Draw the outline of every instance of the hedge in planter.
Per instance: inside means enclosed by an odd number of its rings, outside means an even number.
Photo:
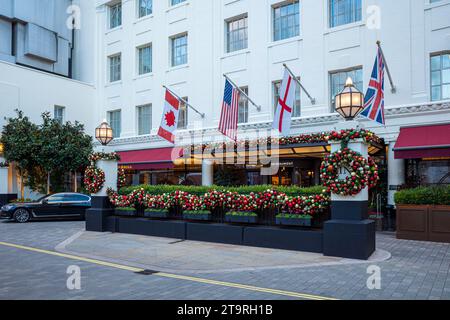
[[[135,208],[131,207],[118,207],[116,208],[115,209],[115,214],[116,216],[133,217],[137,216],[137,212]]]
[[[145,212],[145,217],[159,219],[166,219],[170,217],[169,211],[168,210],[160,209],[146,209]]]
[[[450,205],[450,186],[445,187],[421,187],[413,189],[401,190],[395,194],[395,201],[396,205]]]
[[[258,216],[256,213],[252,212],[231,212],[227,213],[225,218],[226,222],[235,223],[256,224],[258,221]]]
[[[188,220],[207,221],[213,220],[212,219],[212,215],[210,211],[204,210],[195,211],[193,210],[189,210],[187,211],[183,211],[183,219]]]
[[[281,214],[276,216],[276,223],[277,225],[290,226],[298,226],[311,227],[312,225],[312,216],[308,215],[290,214]]]

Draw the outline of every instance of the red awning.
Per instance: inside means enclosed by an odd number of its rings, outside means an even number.
[[[450,157],[450,124],[445,124],[443,125],[437,125],[417,127],[402,128],[398,139],[394,149],[396,159],[416,159],[427,158]]]
[[[183,148],[160,148],[158,149],[150,149],[144,150],[128,151],[118,152],[122,160],[119,162],[119,166],[124,167],[128,169],[135,170],[149,170],[174,169],[174,161],[182,157],[183,155]]]

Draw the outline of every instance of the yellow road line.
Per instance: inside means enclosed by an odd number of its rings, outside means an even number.
[[[153,274],[153,276],[175,279],[200,283],[240,289],[277,295],[292,297],[309,300],[338,300],[332,298],[320,296],[287,291],[267,288],[253,286],[229,282],[225,282],[195,277],[185,276],[160,272]],[[93,264],[129,271],[134,272],[141,272],[145,271],[144,269],[113,263],[67,254],[59,253],[58,252],[41,249],[25,246],[3,242],[0,242],[1,246],[9,247],[44,254],[60,257],[68,259],[81,261]]]

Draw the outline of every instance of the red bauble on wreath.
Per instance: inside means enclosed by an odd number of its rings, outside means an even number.
[[[91,194],[95,194],[99,192],[103,187],[105,182],[105,173],[102,169],[92,166],[91,166],[87,168],[85,172],[84,183],[86,190]]]
[[[324,185],[329,193],[332,193],[343,196],[355,196],[368,186],[371,178],[377,177],[378,182],[378,175],[375,163],[372,161],[365,158],[359,153],[348,148],[344,148],[343,150],[336,152],[325,157],[325,159],[321,167],[321,177]],[[345,168],[349,174],[344,180],[339,178],[339,168]],[[375,168],[373,172],[371,168]]]

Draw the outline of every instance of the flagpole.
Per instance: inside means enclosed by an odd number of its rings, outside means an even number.
[[[180,101],[190,108],[198,114],[203,118],[205,118],[205,113],[202,113],[200,112],[190,104],[166,86],[164,84],[163,87],[164,88],[167,90],[172,94]]]
[[[227,75],[223,74],[224,77],[237,89],[240,93],[246,97],[246,98],[251,104],[257,108],[258,112],[261,111],[261,106],[257,105],[249,96],[234,83]]]
[[[381,53],[388,76],[390,82],[391,90],[392,93],[396,93],[397,91],[396,87],[394,84],[392,76],[389,68],[383,51],[381,45],[381,41],[378,40],[377,43],[378,48],[380,49]]]
[[[312,97],[309,93],[301,83],[300,81],[295,75],[289,67],[284,63],[283,65],[288,71],[295,81],[297,82],[300,87],[306,94],[310,100],[313,106],[316,102],[316,99]]]

